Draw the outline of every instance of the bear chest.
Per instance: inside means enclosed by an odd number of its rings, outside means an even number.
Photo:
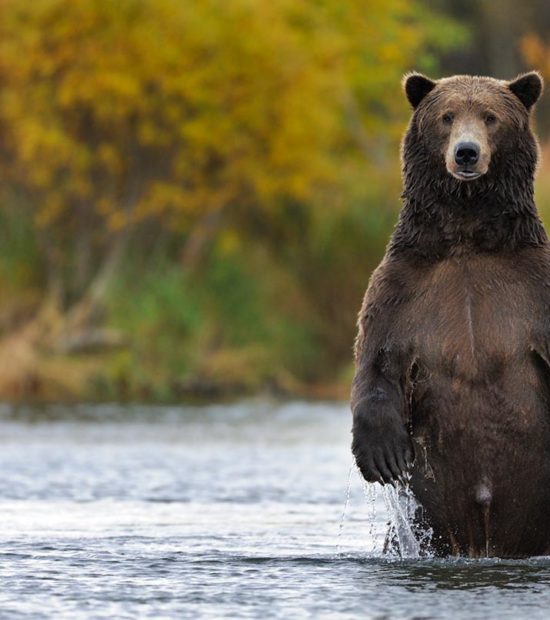
[[[474,379],[497,373],[517,360],[528,356],[534,333],[543,320],[544,304],[541,296],[534,295],[529,283],[516,272],[510,264],[488,259],[457,260],[440,263],[421,279],[407,318],[410,346],[416,356],[428,368],[445,372],[451,375]]]

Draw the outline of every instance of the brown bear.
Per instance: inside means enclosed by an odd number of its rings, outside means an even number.
[[[359,317],[359,331],[355,347],[356,371],[352,389],[353,451],[358,466],[366,480],[400,485],[405,474],[421,508],[421,518],[433,528],[432,546],[439,555],[522,557],[550,553],[550,245],[535,207],[533,185],[539,148],[530,126],[531,111],[542,91],[542,79],[534,71],[509,82],[484,77],[458,76],[434,81],[419,74],[406,75],[404,85],[413,113],[402,144],[403,206],[384,258],[372,276]]]

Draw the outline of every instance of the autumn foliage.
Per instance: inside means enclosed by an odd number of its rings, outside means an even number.
[[[55,350],[62,332],[66,342],[78,341],[79,331],[116,323],[116,316],[135,314],[131,329],[119,321],[124,351],[114,364],[141,375],[151,357],[158,369],[166,362],[153,341],[171,330],[170,321],[157,308],[155,328],[145,342],[136,335],[149,319],[138,301],[148,280],[136,274],[176,272],[173,288],[188,291],[182,300],[177,293],[164,303],[165,309],[175,302],[183,316],[195,304],[202,321],[182,330],[179,346],[207,352],[199,359],[186,357],[163,375],[177,379],[199,373],[207,358],[248,359],[246,351],[273,348],[281,333],[309,334],[282,339],[285,349],[293,343],[315,352],[295,367],[284,357],[271,360],[271,365],[302,380],[314,380],[347,364],[358,297],[382,242],[368,243],[387,227],[386,213],[397,206],[397,143],[407,112],[400,93],[400,76],[411,67],[434,65],[431,51],[453,43],[459,31],[411,0],[304,0],[230,0],[32,0],[0,0],[0,166],[3,217],[8,235],[22,219],[30,254],[35,257],[31,285],[41,292],[36,317],[45,305],[56,307],[58,326],[41,328],[50,335],[47,346]],[[210,294],[198,295],[216,271],[235,263],[238,277],[256,283],[242,304],[257,296],[265,300],[254,316],[263,326],[257,334],[230,336]],[[131,288],[137,305],[120,310],[125,286]],[[7,288],[13,263],[0,269]],[[285,319],[275,327],[269,313]]]

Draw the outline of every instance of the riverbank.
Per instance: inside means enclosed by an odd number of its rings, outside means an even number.
[[[69,403],[84,400],[88,402],[117,401],[135,401],[152,403],[224,400],[258,395],[315,400],[344,400],[348,399],[352,366],[332,381],[310,382],[300,381],[283,370],[262,375],[248,372],[246,364],[228,352],[218,354],[210,366],[204,366],[201,371],[182,377],[170,374],[167,369],[158,368],[156,373],[147,379],[141,369],[133,370],[128,361],[133,356],[129,343],[97,351],[65,353],[38,347],[33,337],[33,325],[27,325],[0,340],[0,400],[11,402],[48,402]]]

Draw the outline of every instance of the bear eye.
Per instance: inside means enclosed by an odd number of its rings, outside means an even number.
[[[496,123],[497,119],[495,115],[491,113],[487,113],[485,117],[485,122],[487,125],[491,125]]]
[[[445,113],[442,117],[442,122],[447,125],[448,125],[452,124],[454,117],[453,113],[451,112],[447,112],[449,113]]]

